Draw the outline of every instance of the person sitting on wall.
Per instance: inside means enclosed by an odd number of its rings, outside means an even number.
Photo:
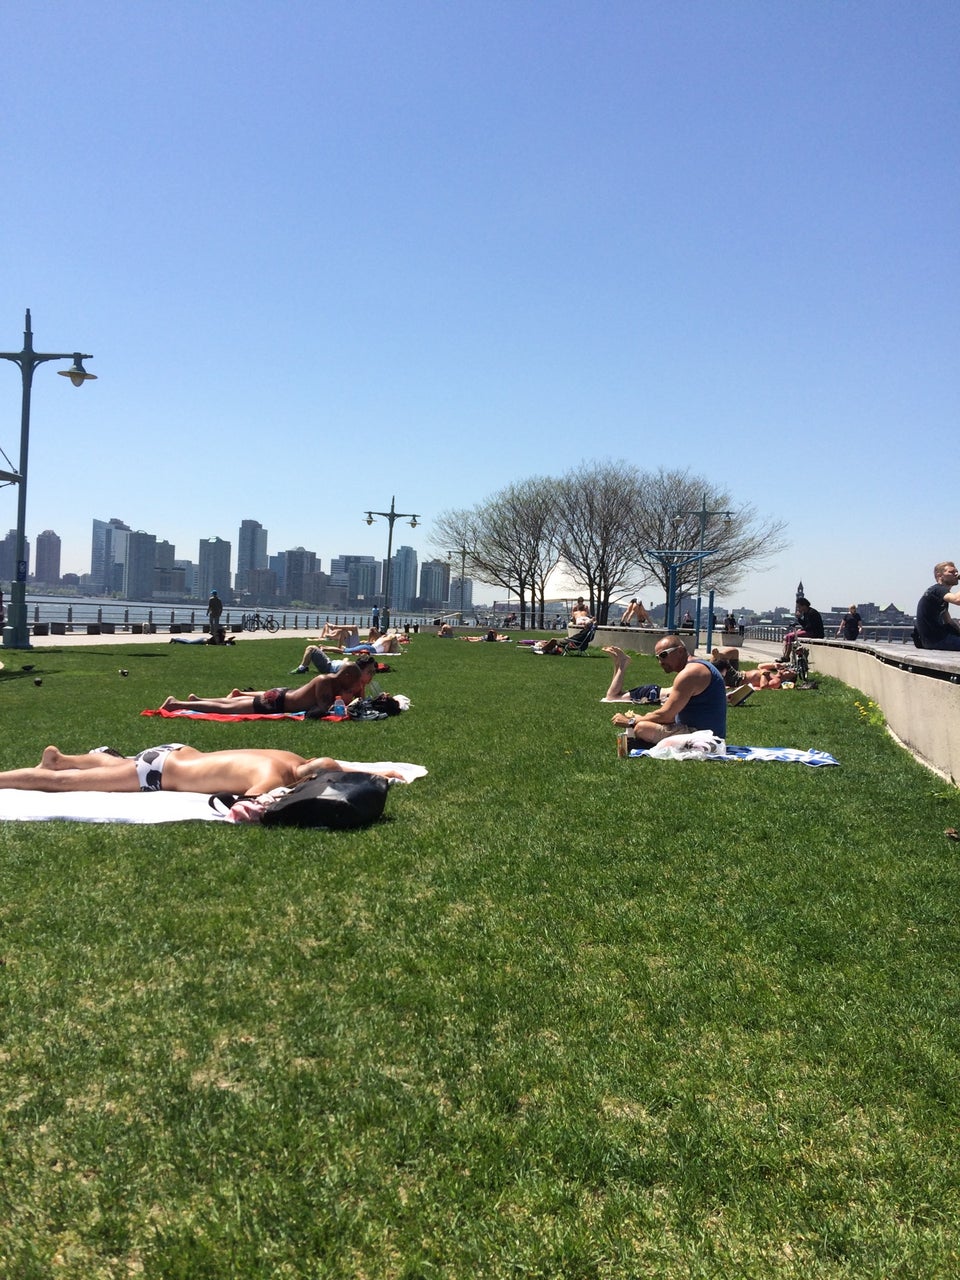
[[[811,606],[809,600],[802,596],[796,598],[796,622],[794,627],[785,634],[784,641],[784,647],[782,658],[784,662],[789,661],[794,640],[805,637],[819,639],[824,639],[824,626],[821,614]]]
[[[916,611],[916,630],[924,648],[946,650],[960,650],[960,622],[950,614],[948,604],[960,605],[960,593],[955,590],[960,580],[955,561],[946,561],[934,566],[934,585],[926,590],[918,603]]]

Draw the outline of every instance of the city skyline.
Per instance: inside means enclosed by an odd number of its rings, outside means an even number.
[[[112,517],[110,522],[94,520],[89,570],[65,571],[78,577],[82,586],[84,578],[97,579],[97,529],[116,523],[127,540],[131,532],[148,537],[148,545],[158,549],[157,563],[191,564],[197,579],[197,589],[191,598],[204,599],[215,586],[220,592],[240,595],[244,589],[238,581],[241,559],[240,544],[246,531],[254,534],[259,556],[268,562],[256,568],[269,573],[268,563],[293,551],[314,558],[311,571],[318,571],[324,556],[300,545],[269,553],[268,532],[256,519],[241,518],[236,536],[237,546],[235,554],[233,540],[216,537],[198,540],[197,560],[175,555],[175,545],[140,531],[131,531],[120,518]],[[393,552],[395,578],[391,592],[392,601],[427,595],[423,588],[424,570],[431,568],[445,579],[447,594],[435,596],[437,602],[448,601],[453,608],[459,604],[459,574],[454,572],[455,557],[440,557],[428,550],[426,559],[421,561],[415,549],[400,543]],[[755,615],[766,616],[793,609],[790,592],[781,600],[758,603],[738,593],[716,597],[715,610],[738,612],[745,610]],[[341,574],[345,582],[353,569],[376,564],[379,573],[385,565],[385,558],[341,551],[329,557],[330,567],[328,576]],[[468,575],[464,580],[464,609],[472,609],[475,595],[479,595],[478,604],[505,600],[506,594],[502,587]],[[625,603],[630,594],[636,594],[655,610],[663,606],[662,592],[658,585],[649,583],[638,590],[625,591],[616,603]],[[893,608],[911,616],[915,601],[885,599],[855,601],[860,608],[875,608],[879,611]],[[15,531],[11,530],[0,543],[0,571],[0,581],[8,581],[10,576],[7,560],[12,564],[12,539]],[[823,612],[843,612],[851,601],[820,599],[816,602]],[[584,589],[574,583],[568,589],[548,592],[551,601],[571,599]],[[202,574],[200,570],[200,559],[205,547],[209,550],[212,544],[220,554]],[[418,590],[410,592],[410,573],[402,570],[403,561],[412,552],[414,561],[413,578],[418,584]],[[381,581],[374,587],[371,583],[355,595],[378,594],[383,585]],[[27,547],[31,579],[35,578],[30,538]],[[52,534],[59,548],[59,539],[54,530],[47,529],[38,536],[37,554],[40,539]],[[709,587],[704,586],[703,609],[707,607]],[[114,584],[114,590],[121,590],[126,577]],[[682,598],[689,600],[695,598],[687,588]],[[229,548],[229,559],[223,559],[223,547]],[[150,594],[143,590],[141,598],[148,599]],[[88,581],[86,585],[94,589],[96,582]],[[218,586],[220,582],[230,582],[228,587]],[[302,577],[305,570],[301,566],[298,571]],[[104,586],[103,593],[110,594]]]

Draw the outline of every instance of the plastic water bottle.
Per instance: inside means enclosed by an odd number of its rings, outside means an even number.
[[[346,716],[346,706],[341,696],[337,695],[330,711],[330,715],[342,717]]]

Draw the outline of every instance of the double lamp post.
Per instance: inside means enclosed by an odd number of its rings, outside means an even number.
[[[39,353],[34,351],[30,309],[25,312],[24,346],[20,353],[0,352],[0,358],[16,363],[21,369],[22,394],[19,472],[0,471],[0,482],[19,485],[14,568],[9,605],[8,624],[3,631],[3,647],[25,649],[30,647],[26,605],[27,558],[26,553],[26,502],[31,392],[34,371],[37,366],[50,360],[73,360],[72,368],[57,371],[62,376],[68,377],[75,386],[81,386],[84,381],[95,379],[96,375],[84,371],[82,361],[94,357],[79,352],[65,353]]]
[[[419,516],[415,513],[400,513],[395,511],[395,498],[391,497],[390,512],[372,511],[366,511],[366,523],[371,526],[374,522],[374,517],[380,517],[386,519],[389,524],[388,547],[384,579],[383,602],[383,608],[381,616],[381,628],[384,632],[388,629],[390,620],[390,596],[392,565],[392,551],[393,529],[395,522],[399,519],[409,519],[411,528],[417,528]]]

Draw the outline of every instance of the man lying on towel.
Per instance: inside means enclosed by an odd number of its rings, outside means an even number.
[[[245,692],[235,689],[226,698],[201,698],[191,693],[186,700],[178,700],[171,696],[162,703],[161,710],[237,715],[278,714],[298,712],[321,716],[327,714],[338,695],[347,702],[362,694],[376,673],[376,658],[363,653],[353,662],[343,665],[336,673],[317,676],[297,688],[279,688],[257,692]]]
[[[671,672],[675,678],[661,706],[642,716],[613,715],[613,723],[627,729],[628,750],[652,745],[673,734],[708,729],[720,738],[726,738],[727,700],[723,676],[712,663],[704,659],[691,659],[682,639],[676,635],[666,635],[657,642],[654,652],[664,672]],[[606,646],[614,662],[614,674],[606,696],[607,701],[632,701],[630,694],[624,690],[624,674],[631,658],[618,646]]]
[[[243,748],[206,752],[181,744],[165,744],[126,758],[106,747],[84,755],[65,755],[56,746],[47,746],[37,767],[0,772],[0,788],[49,792],[139,792],[163,791],[258,796],[279,787],[290,787],[322,770],[373,771],[352,770],[328,757],[308,759],[292,752],[275,749]],[[402,773],[384,768],[381,776],[403,778]]]

